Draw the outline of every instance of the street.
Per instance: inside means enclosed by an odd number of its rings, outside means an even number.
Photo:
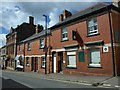
[[[83,89],[86,88],[98,88],[90,85],[86,85],[74,83],[62,81],[59,81],[51,80],[40,77],[40,75],[36,73],[36,76],[29,73],[30,74],[22,72],[10,71],[2,71],[2,78],[3,76],[2,81],[2,88],[82,88],[79,90],[82,90],[83,87]],[[110,89],[108,90],[116,90],[112,88]]]

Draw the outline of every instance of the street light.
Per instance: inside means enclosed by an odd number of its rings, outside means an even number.
[[[45,44],[44,48],[45,56],[45,74],[47,74],[47,64],[46,66],[47,62],[47,50],[48,52],[47,47],[47,15],[43,15],[45,18]]]

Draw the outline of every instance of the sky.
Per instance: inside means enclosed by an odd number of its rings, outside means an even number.
[[[62,11],[65,9],[69,10],[72,14],[73,14],[80,10],[88,7],[102,1],[107,2],[111,2],[111,0],[84,0],[84,2],[81,0],[28,0],[30,1],[26,0],[2,0],[0,3],[0,47],[6,44],[6,40],[5,35],[9,33],[11,27],[16,28],[16,27],[24,22],[29,22],[29,16],[33,16],[34,18],[34,24],[39,24],[44,26],[45,24],[45,17],[44,19],[43,14],[47,15],[48,16],[50,21],[48,25],[48,27],[50,27],[57,23],[59,20],[59,15],[64,12]]]

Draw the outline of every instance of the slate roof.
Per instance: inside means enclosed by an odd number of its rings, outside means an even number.
[[[28,41],[36,39],[45,35],[45,30],[43,30],[37,34],[33,34],[33,35],[18,43],[28,42],[26,41]],[[47,35],[51,34],[50,33],[50,30],[47,30]]]
[[[98,11],[103,11],[105,8],[106,10],[111,6],[115,8],[118,8],[114,6],[114,5],[106,3],[99,3],[83,10],[79,11],[78,13],[74,14],[71,16],[60,22],[59,22],[50,28],[53,29],[66,24],[69,23],[76,21],[82,18],[84,17],[82,16],[87,16],[94,15],[91,13]]]

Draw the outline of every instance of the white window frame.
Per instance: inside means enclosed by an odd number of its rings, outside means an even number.
[[[100,64],[101,60],[100,61],[96,63],[97,62],[92,62],[91,57],[91,52],[95,51],[93,52],[98,51],[100,52],[100,49],[90,49],[89,52],[89,66],[92,67],[101,67],[101,62]]]
[[[67,52],[67,60],[68,64],[67,62],[67,67],[71,67],[76,68],[76,52]],[[70,59],[68,57],[70,56],[75,56],[75,65],[70,65],[68,60]]]
[[[44,43],[44,38],[41,38],[40,41],[40,48],[44,48],[45,42]]]
[[[68,38],[68,31],[66,27],[63,27],[62,30],[62,35],[61,33],[62,37],[61,35],[62,39],[63,40],[67,40]],[[64,36],[65,36],[65,37],[64,38]]]
[[[46,60],[45,62],[45,57],[41,57],[42,62],[41,63],[41,67],[44,68],[45,68]],[[43,63],[44,63],[44,64],[43,65]]]
[[[97,18],[90,18],[92,19],[88,20],[88,35],[91,35],[98,34],[98,29]],[[92,29],[90,31],[90,28],[94,28]],[[96,30],[95,28],[96,26]]]

